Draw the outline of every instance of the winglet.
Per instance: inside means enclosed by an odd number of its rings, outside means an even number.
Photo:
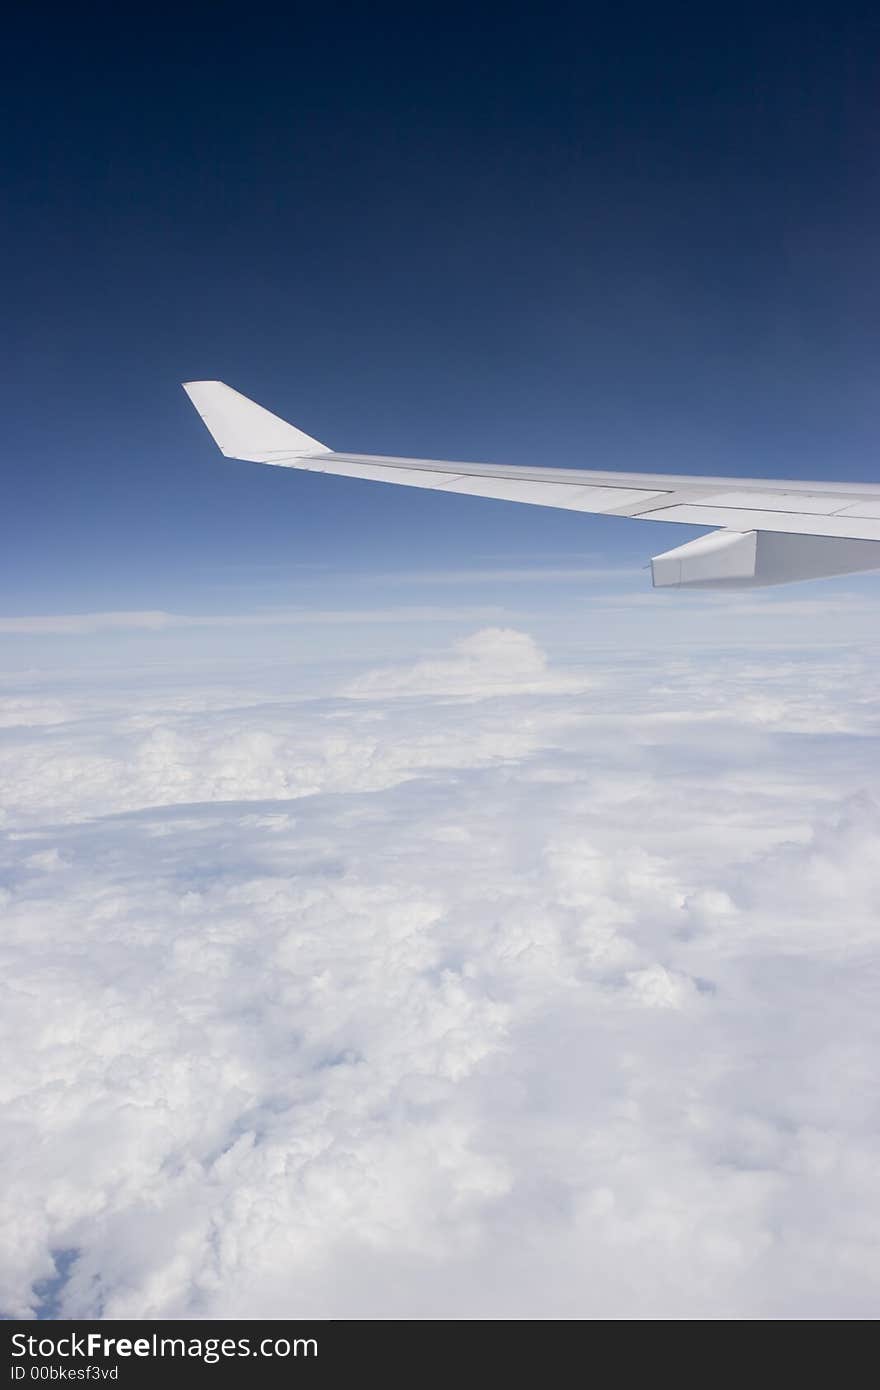
[[[331,452],[326,446],[249,399],[222,382],[209,380],[183,383],[183,387],[221,451],[226,457],[272,464],[282,464],[288,460]]]

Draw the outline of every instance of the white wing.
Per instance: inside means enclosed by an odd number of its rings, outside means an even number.
[[[219,381],[186,382],[184,387],[215,441],[227,457],[349,477],[593,513],[724,528],[654,558],[652,567],[654,586],[747,587],[880,568],[880,485],[685,476],[568,469],[515,467],[340,453],[332,450]]]

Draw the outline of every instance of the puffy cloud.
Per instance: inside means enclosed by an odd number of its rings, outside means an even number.
[[[587,689],[589,684],[584,678],[550,671],[546,657],[534,638],[523,632],[507,628],[492,628],[479,631],[459,641],[448,656],[423,660],[411,664],[368,672],[352,681],[345,691],[350,697],[393,696],[445,696],[478,698],[509,693],[558,693]]]
[[[870,1317],[880,1286],[875,1057],[879,1031],[874,990],[880,818],[869,781],[877,745],[876,669],[869,656],[605,658],[558,666],[523,632],[488,629],[444,652],[363,674],[335,694],[255,693],[168,679],[161,691],[56,685],[37,699],[12,689],[3,746],[2,935],[4,1310],[26,1316],[49,1307],[66,1316]]]

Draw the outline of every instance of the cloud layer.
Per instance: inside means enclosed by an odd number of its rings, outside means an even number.
[[[1,713],[4,1078],[3,1305],[9,1315],[105,1316],[872,1317],[880,1285],[876,1052],[880,817],[872,789],[878,742],[876,659],[866,654],[594,660],[559,666],[524,632],[489,628],[432,655],[361,674],[321,699],[167,682],[161,694],[57,686],[39,697],[7,687]]]

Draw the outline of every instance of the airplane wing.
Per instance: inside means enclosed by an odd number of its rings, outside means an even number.
[[[598,514],[720,528],[652,559],[654,587],[753,587],[880,568],[880,485],[706,477],[482,464],[364,455],[334,451],[219,381],[185,382],[184,388],[224,456],[283,467]]]

